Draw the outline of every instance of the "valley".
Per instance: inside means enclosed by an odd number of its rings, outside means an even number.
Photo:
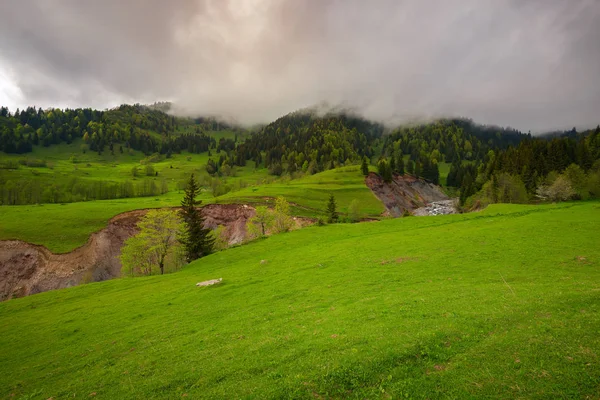
[[[464,120],[440,121],[423,126],[385,131],[373,122],[343,115],[314,116],[297,111],[253,132],[233,127],[210,131],[215,125],[151,114],[172,124],[173,131],[149,133],[136,150],[126,144],[128,127],[106,149],[92,151],[80,140],[34,147],[23,154],[1,153],[0,164],[0,340],[0,397],[31,399],[86,397],[107,398],[429,398],[534,397],[593,396],[597,390],[598,306],[598,226],[600,219],[597,185],[600,174],[597,128],[573,138],[534,139],[509,129],[493,132]],[[155,246],[123,258],[132,240],[150,235],[141,224],[155,209],[180,216],[192,173],[197,184],[194,203],[214,247],[198,259],[176,263],[177,253],[167,254],[168,269],[135,267]],[[181,139],[193,144],[188,148],[178,148]],[[153,153],[140,147],[153,145],[158,151]],[[168,239],[183,244],[184,235]]]

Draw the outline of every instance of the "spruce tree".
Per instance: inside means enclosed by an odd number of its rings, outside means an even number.
[[[202,202],[195,197],[199,194],[200,189],[195,179],[192,173],[185,189],[184,198],[181,203],[181,215],[185,225],[185,232],[181,241],[184,245],[187,262],[189,262],[207,255],[211,253],[213,248],[214,238],[210,234],[212,229],[203,227],[204,223],[204,219],[201,213],[197,208]]]
[[[332,193],[329,198],[327,207],[328,219],[328,223],[337,223],[339,219],[339,216],[336,209],[337,207],[335,199]]]
[[[367,162],[367,158],[365,157],[364,156],[362,162],[361,166],[361,170],[363,175],[366,176],[369,174],[369,168]]]
[[[387,160],[388,159],[383,158],[377,163],[378,172],[381,177],[385,182],[390,183],[393,179],[392,169],[391,168]]]

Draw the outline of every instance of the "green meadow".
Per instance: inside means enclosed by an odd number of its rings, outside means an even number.
[[[479,213],[433,217],[407,218],[357,224],[315,226],[261,240],[210,255],[171,275],[115,280],[33,295],[0,303],[0,397],[20,399],[77,398],[117,399],[236,398],[417,398],[597,398],[600,393],[600,233],[600,202],[580,202],[538,206],[494,205]],[[223,277],[223,284],[206,288],[195,287],[196,282]]]
[[[178,206],[183,196],[182,191],[175,189],[160,196],[54,204],[7,206],[0,207],[0,240],[17,239],[45,246],[53,252],[64,253],[85,244],[90,234],[105,227],[110,219],[117,214],[137,209]],[[357,200],[362,214],[366,217],[378,217],[384,210],[383,206],[366,186],[358,166],[350,166],[292,180],[288,178],[277,179],[270,177],[265,169],[255,171],[250,167],[240,168],[240,172],[234,177],[225,178],[225,183],[233,185],[232,191],[222,196],[214,197],[209,186],[204,186],[200,198],[204,204],[217,202],[228,203],[272,204],[275,197],[283,196],[293,204],[292,210],[295,215],[314,217],[323,216],[327,200],[331,193],[335,196],[341,213],[346,213],[349,205],[353,200]],[[196,168],[205,168],[203,163],[186,160],[186,155],[177,155],[171,160],[167,160],[154,164],[156,169],[167,174],[174,169],[187,176]],[[247,187],[235,190],[235,183],[244,182]],[[207,157],[198,154],[196,158]]]
[[[152,180],[159,182],[166,181],[170,190],[177,190],[180,185],[192,172],[198,175],[206,175],[205,167],[209,158],[208,153],[195,154],[184,152],[180,154],[173,154],[170,158],[162,157],[160,161],[145,163],[146,157],[142,152],[132,150],[121,154],[116,145],[114,155],[107,150],[101,155],[88,151],[84,154],[80,149],[82,140],[77,140],[70,144],[61,144],[46,148],[36,146],[32,153],[24,155],[7,155],[2,153],[2,162],[37,161],[42,161],[47,165],[38,167],[33,167],[21,165],[16,169],[0,169],[0,178],[7,180],[37,180],[46,181],[50,180],[56,183],[63,182],[76,178],[86,181],[100,180],[114,182]],[[236,167],[236,175],[232,180],[245,180],[254,181],[265,177],[268,172],[264,169],[256,170],[252,167]],[[150,164],[157,175],[146,176],[145,166]],[[212,158],[217,159],[220,155],[213,150]],[[136,166],[139,170],[134,177],[133,170]]]

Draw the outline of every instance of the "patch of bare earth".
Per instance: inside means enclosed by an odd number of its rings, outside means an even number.
[[[372,172],[365,179],[365,183],[382,202],[386,209],[385,215],[396,217],[402,216],[406,211],[412,213],[416,210],[428,206],[432,203],[450,200],[448,196],[442,192],[440,187],[421,179],[408,175],[394,175],[393,180],[388,183],[383,181],[382,177]]]

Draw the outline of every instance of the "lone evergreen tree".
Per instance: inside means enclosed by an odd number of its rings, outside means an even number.
[[[328,201],[327,207],[328,219],[328,223],[337,223],[339,219],[339,216],[336,209],[337,207],[335,199],[333,195],[334,194],[331,194]]]
[[[366,176],[369,174],[369,168],[367,162],[367,158],[365,157],[364,156],[362,162],[361,166],[361,170],[363,175]]]
[[[214,237],[212,237],[210,228],[204,228],[204,219],[201,213],[197,208],[202,202],[196,199],[200,189],[195,179],[192,173],[185,189],[184,198],[181,203],[181,215],[185,225],[184,234],[181,241],[184,245],[187,262],[189,262],[207,255],[212,252],[214,241]]]

